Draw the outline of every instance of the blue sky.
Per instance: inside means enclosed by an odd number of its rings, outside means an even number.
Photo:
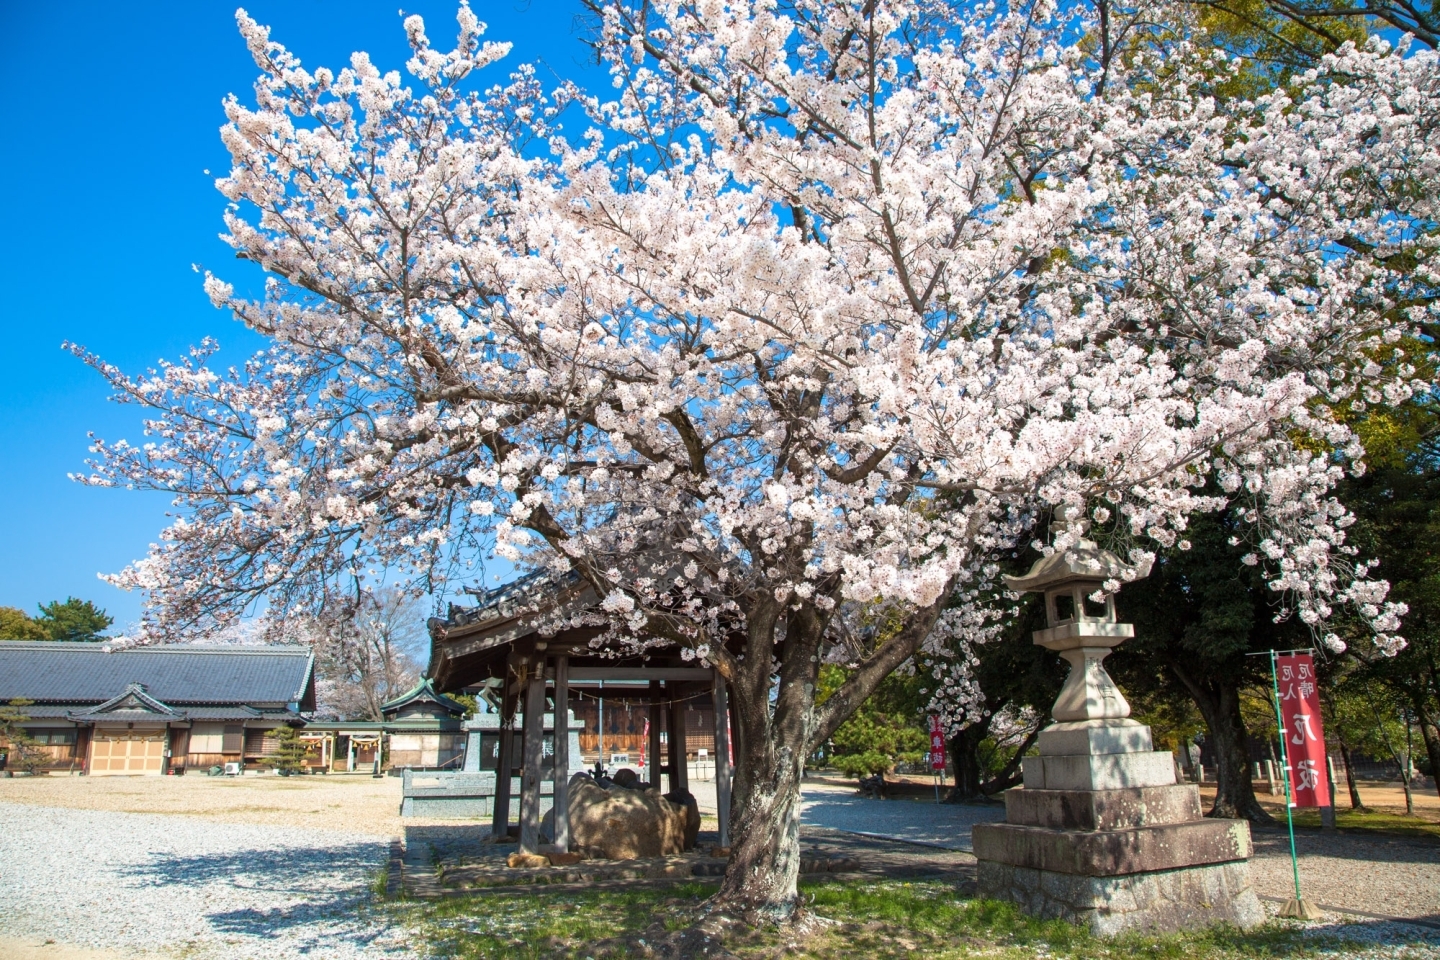
[[[214,1],[41,3],[0,3],[0,130],[0,183],[7,184],[0,240],[0,572],[0,604],[34,611],[35,604],[71,595],[94,600],[116,617],[118,628],[138,617],[142,600],[96,579],[142,555],[166,523],[167,499],[160,495],[82,487],[66,477],[84,469],[89,430],[110,439],[139,439],[139,412],[110,403],[101,378],[60,348],[72,339],[129,371],[140,371],[163,357],[177,357],[207,334],[221,341],[223,362],[237,360],[261,342],[205,299],[193,263],[239,280],[241,272],[219,239],[223,201],[212,182],[228,165],[217,131],[224,119],[220,102],[231,91],[248,100],[256,70],[234,28],[234,5]],[[262,0],[246,4],[249,12],[309,65],[344,66],[353,50],[366,49],[381,69],[401,69],[408,56],[399,10],[424,15],[432,44],[447,50],[454,36],[455,2],[377,3],[360,0]],[[568,76],[599,93],[607,78],[591,64],[573,21],[580,8],[573,0],[474,0],[473,9],[490,27],[486,37],[516,44],[508,63],[543,61],[542,79]]]

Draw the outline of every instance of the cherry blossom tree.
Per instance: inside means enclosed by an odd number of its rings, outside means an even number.
[[[733,690],[738,768],[731,863],[715,905],[752,921],[792,917],[797,901],[799,789],[804,760],[900,664],[994,632],[997,566],[1057,504],[1088,515],[1137,570],[1162,546],[1183,546],[1188,516],[1245,496],[1261,562],[1295,614],[1319,630],[1337,603],[1357,607],[1382,647],[1398,645],[1398,611],[1343,540],[1349,516],[1328,491],[1363,453],[1335,407],[1395,402],[1422,388],[1396,344],[1432,307],[1440,83],[1432,53],[1346,46],[1286,90],[1221,112],[1206,87],[1228,64],[1134,14],[927,0],[735,0],[681,4],[588,0],[615,85],[609,100],[564,87],[547,96],[524,66],[483,88],[475,75],[505,55],[463,5],[456,48],[439,53],[411,16],[408,79],[356,54],[345,69],[308,68],[242,12],[239,26],[260,70],[253,106],[228,101],[227,242],[268,276],[263,294],[249,298],[207,273],[209,296],[272,343],[240,369],[210,369],[212,346],[137,378],[84,354],[125,400],[152,410],[145,445],[98,442],[91,482],[171,490],[181,511],[160,545],[113,580],[147,592],[151,622],[173,632],[213,630],[261,599],[277,617],[300,616],[379,569],[441,591],[482,551],[582,575],[603,597],[597,646],[624,651],[671,644],[717,668]],[[846,683],[816,707],[816,675],[826,659],[850,665]],[[1081,532],[1071,523],[1040,548],[1066,551]],[[964,688],[963,655],[945,684]]]

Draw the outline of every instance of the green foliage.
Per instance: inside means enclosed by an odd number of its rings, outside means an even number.
[[[51,640],[48,630],[31,618],[21,609],[7,606],[0,608],[0,640]]]
[[[1140,693],[1130,694],[1129,699],[1133,719],[1150,727],[1155,748],[1179,751],[1205,730],[1205,722],[1192,700],[1174,695],[1173,691],[1150,687]]]
[[[892,674],[883,681],[875,691],[835,733],[831,740],[827,760],[831,765],[850,776],[860,777],[888,771],[898,763],[918,763],[928,748],[928,736],[922,711],[924,703],[918,677]],[[818,706],[843,684],[848,672],[838,665],[828,664],[821,667],[816,700]]]
[[[303,770],[307,753],[306,747],[295,728],[285,724],[276,731],[277,748],[275,754],[270,758],[279,773],[297,773]]]
[[[33,701],[17,698],[0,707],[0,738],[5,741],[8,757],[7,768],[17,768],[32,774],[41,772],[50,762],[50,755],[26,730],[23,725],[30,718],[25,708],[32,705]]]
[[[445,694],[451,699],[463,704],[466,708],[463,719],[469,719],[474,717],[481,712],[479,699],[476,695],[454,692]]]
[[[92,642],[104,639],[103,632],[113,624],[113,618],[91,601],[84,601],[69,596],[65,601],[56,601],[39,606],[40,614],[34,622],[40,625],[52,640],[72,642]]]

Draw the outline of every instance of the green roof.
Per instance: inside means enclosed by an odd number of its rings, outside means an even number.
[[[395,712],[412,703],[429,701],[435,703],[453,714],[462,715],[469,709],[463,704],[443,694],[436,692],[431,679],[425,678],[411,690],[381,705],[381,714],[389,714]]]

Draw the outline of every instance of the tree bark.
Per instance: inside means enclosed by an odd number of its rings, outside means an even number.
[[[1436,728],[1435,718],[1428,710],[1423,698],[1416,697],[1414,706],[1430,766],[1432,781],[1438,794],[1440,794],[1440,731]]]
[[[722,910],[738,915],[751,925],[789,921],[798,906],[800,787],[804,755],[796,753],[792,761],[765,766],[753,749],[742,750],[737,743],[738,765],[768,772],[764,779],[751,777],[741,803],[732,803],[732,844],[725,876],[713,902]]]
[[[1340,736],[1339,740],[1346,777],[1351,806],[1353,810],[1361,810],[1365,809],[1354,777],[1350,751],[1347,742]]]
[[[747,657],[731,679],[736,737],[737,768],[744,771],[743,788],[732,797],[730,858],[723,881],[712,902],[717,910],[737,916],[750,924],[780,923],[791,919],[798,906],[800,784],[808,751],[808,720],[813,717],[822,624],[814,618],[793,615],[788,622],[779,684],[772,707],[769,644],[777,617],[773,607],[765,607],[750,616]]]
[[[1256,798],[1248,759],[1247,734],[1240,711],[1239,687],[1231,677],[1238,675],[1219,670],[1203,681],[1191,676],[1187,671],[1172,662],[1170,669],[1189,692],[1205,721],[1216,759],[1217,785],[1216,799],[1208,816],[1220,818],[1239,818],[1262,824],[1271,824],[1275,821],[1263,808]]]
[[[947,802],[967,802],[982,798],[978,748],[988,732],[989,722],[988,717],[984,723],[967,726],[951,738],[949,745],[954,764],[955,782],[947,798]]]
[[[731,688],[739,784],[732,798],[730,859],[720,888],[709,903],[718,913],[733,915],[752,925],[786,922],[795,916],[798,906],[800,792],[805,760],[874,690],[877,685],[913,652],[930,630],[949,596],[951,584],[931,607],[915,612],[905,627],[862,662],[845,684],[819,707],[814,704],[826,621],[812,605],[786,611],[784,637],[777,652],[774,641],[783,607],[762,599],[747,611],[745,657],[725,664]],[[779,659],[778,677],[772,666]]]

